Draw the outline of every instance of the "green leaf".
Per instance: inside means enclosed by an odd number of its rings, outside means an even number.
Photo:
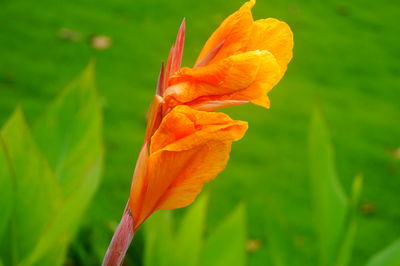
[[[3,238],[4,232],[11,216],[12,209],[13,205],[13,188],[14,190],[13,182],[13,178],[11,172],[11,168],[10,161],[4,141],[0,134],[0,196],[0,208],[1,212],[0,219],[0,242],[4,242]]]
[[[356,219],[357,209],[362,188],[363,179],[361,175],[357,175],[354,179],[352,187],[352,193],[350,201],[351,204],[348,216],[348,220],[346,224],[346,230],[344,234],[343,239],[341,242],[338,252],[337,260],[335,264],[337,266],[346,266],[350,264],[354,243],[355,238],[357,230],[357,223]]]
[[[392,244],[391,245],[375,255],[371,259],[367,264],[367,266],[399,266],[400,264],[400,239],[398,239]]]
[[[246,238],[245,215],[244,205],[240,204],[211,234],[204,245],[204,251],[202,255],[201,266],[229,266],[233,265],[238,266],[242,266],[246,264],[246,257],[245,244]]]
[[[31,265],[35,264],[40,265],[55,265],[63,263],[64,254],[68,245],[71,241],[78,227],[82,214],[84,213],[91,198],[98,186],[102,163],[102,158],[98,158],[97,163],[92,166],[92,168],[83,179],[76,191],[68,198],[49,224],[42,236],[36,245],[34,251],[19,265]]]
[[[101,138],[102,117],[98,98],[94,88],[91,65],[82,76],[65,90],[62,94],[50,107],[48,111],[36,126],[35,135],[51,166],[47,162],[40,153],[31,136],[19,108],[2,130],[4,142],[1,155],[9,153],[11,169],[15,174],[15,213],[10,226],[10,239],[14,239],[2,256],[7,257],[6,264],[33,265],[59,265],[63,262],[66,250],[76,231],[83,215],[99,184],[103,157],[103,148]],[[5,156],[0,156],[0,170],[3,174],[6,165]],[[2,174],[1,182],[5,184],[7,176]],[[5,222],[7,215],[2,216],[0,227]],[[56,178],[51,168],[55,169]]]
[[[315,207],[315,219],[317,231],[317,235],[320,243],[321,261],[320,265],[332,265],[334,257],[337,250],[339,239],[343,231],[348,207],[347,199],[337,177],[334,164],[334,156],[327,128],[325,122],[322,117],[320,110],[316,109],[313,114],[312,119],[309,139],[310,149],[311,177],[311,181],[314,199],[313,200]]]
[[[180,248],[177,254],[177,265],[184,266],[194,266],[198,265],[203,243],[205,227],[206,212],[208,203],[208,196],[200,196],[192,206],[188,208],[180,224],[176,237],[175,245]]]
[[[102,115],[100,101],[95,89],[93,69],[94,69],[93,63],[90,63],[83,73],[78,78],[65,88],[50,106],[45,114],[39,119],[34,128],[34,134],[39,146],[48,160],[63,188],[64,192],[68,195],[76,189],[82,181],[83,177],[92,169],[93,165],[97,163],[98,157],[103,154],[102,133]]]
[[[15,178],[15,192],[13,216],[11,220],[9,233],[11,241],[8,246],[9,251],[3,250],[2,256],[6,265],[12,265],[20,259],[28,254],[34,248],[51,219],[59,209],[62,203],[63,197],[63,193],[59,184],[55,178],[47,162],[42,156],[34,142],[21,110],[18,108],[2,129],[1,133]]]
[[[293,247],[291,245],[291,240],[289,235],[287,231],[287,225],[284,219],[282,218],[282,214],[278,212],[278,211],[271,202],[268,202],[266,210],[267,218],[266,224],[267,232],[267,245],[269,250],[271,254],[271,258],[274,266],[280,266],[293,265],[290,263],[294,253]]]
[[[144,265],[149,266],[176,266],[176,256],[177,252],[180,252],[178,247],[174,245],[173,232],[173,222],[171,212],[162,210],[155,213],[147,220],[144,226],[145,228],[145,244]]]
[[[91,63],[80,77],[65,89],[61,94],[50,106],[48,110],[35,126],[35,136],[40,147],[49,161],[51,166],[55,171],[57,178],[60,182],[66,198],[46,228],[31,254],[25,258],[21,265],[56,265],[62,263],[68,245],[72,240],[83,216],[99,184],[103,162],[102,125],[102,115],[100,102],[94,87],[93,76],[93,66]]]

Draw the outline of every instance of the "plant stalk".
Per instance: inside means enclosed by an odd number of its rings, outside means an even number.
[[[102,266],[118,266],[122,265],[123,260],[133,238],[134,234],[134,225],[133,218],[131,212],[128,207],[126,207],[124,213],[120,222],[117,228],[114,233],[113,237],[103,260]]]

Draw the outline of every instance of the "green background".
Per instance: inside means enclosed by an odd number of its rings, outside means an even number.
[[[359,216],[359,229],[356,239],[353,265],[363,265],[370,256],[400,236],[400,149],[400,65],[400,39],[396,32],[400,27],[400,9],[394,1],[295,1],[259,0],[254,9],[254,18],[274,17],[285,21],[291,26],[295,39],[294,57],[284,78],[271,92],[271,110],[248,105],[225,110],[234,118],[249,121],[249,130],[244,139],[234,144],[228,168],[216,179],[205,187],[210,193],[210,203],[207,224],[211,229],[240,202],[246,202],[249,239],[261,240],[261,248],[249,255],[250,265],[267,265],[269,258],[266,226],[271,209],[283,221],[295,247],[294,259],[300,265],[316,265],[315,235],[313,235],[307,138],[311,111],[315,105],[320,105],[328,122],[336,154],[337,170],[341,181],[348,192],[353,177],[360,172],[365,177]],[[131,176],[144,134],[146,109],[154,92],[160,61],[165,60],[182,18],[187,17],[187,28],[184,65],[191,66],[206,39],[222,20],[241,5],[243,1],[192,1],[66,0],[52,1],[0,0],[0,121],[2,125],[18,103],[22,103],[29,121],[34,121],[48,103],[68,82],[81,71],[93,56],[96,60],[96,81],[104,105],[105,123],[106,167],[102,184],[85,218],[84,225],[70,252],[71,264],[76,257],[95,263],[107,246],[113,227],[118,222],[128,196]],[[112,39],[111,48],[96,52],[90,45],[89,38],[97,34],[104,34]],[[77,41],[64,40],[57,37],[61,28],[68,28],[80,33],[82,37]],[[141,233],[130,253],[131,261],[140,261]]]

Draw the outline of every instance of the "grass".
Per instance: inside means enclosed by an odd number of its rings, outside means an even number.
[[[336,152],[337,169],[343,185],[349,189],[352,178],[360,171],[365,176],[365,184],[361,199],[364,209],[359,215],[359,228],[352,265],[363,265],[370,256],[400,235],[400,210],[398,206],[400,183],[400,161],[393,154],[400,146],[400,104],[399,99],[400,69],[398,64],[400,39],[395,33],[399,26],[399,8],[392,1],[297,1],[259,0],[254,10],[255,18],[276,17],[291,24],[295,39],[294,58],[284,79],[271,93],[272,107],[269,111],[251,105],[232,108],[227,111],[233,118],[249,121],[250,129],[245,138],[234,145],[229,165],[220,177],[205,187],[211,192],[208,224],[211,229],[240,201],[247,202],[249,238],[262,240],[261,249],[250,254],[249,265],[263,265],[270,260],[265,225],[268,221],[267,204],[273,207],[286,224],[297,250],[295,255],[298,265],[315,265],[315,237],[311,232],[311,205],[309,191],[307,136],[311,109],[316,104],[321,105],[329,124]],[[49,100],[95,56],[97,64],[97,84],[104,103],[105,114],[106,166],[103,182],[86,220],[86,226],[80,234],[72,253],[83,258],[101,256],[111,235],[111,228],[120,218],[129,190],[131,176],[144,132],[145,112],[153,94],[160,61],[165,59],[182,17],[186,17],[188,24],[184,64],[191,65],[207,37],[223,18],[241,5],[241,1],[206,0],[193,2],[180,0],[140,1],[117,0],[21,1],[3,0],[0,4],[0,123],[4,122],[18,103],[22,103],[29,121],[33,122]],[[104,34],[112,38],[112,48],[102,51],[93,51],[88,40],[93,34]],[[57,37],[60,28],[69,28],[81,33],[82,38],[74,43]],[[133,258],[140,257],[140,244],[130,252]],[[372,206],[372,211],[365,211],[366,206]]]

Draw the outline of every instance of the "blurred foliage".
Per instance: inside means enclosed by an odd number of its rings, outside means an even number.
[[[205,232],[205,220],[208,198],[203,196],[187,210],[180,224],[175,224],[171,211],[161,211],[152,216],[146,225],[145,233],[145,251],[144,266],[214,266],[247,265],[245,249],[246,239],[246,226],[242,204],[219,225],[215,231],[210,233],[208,239],[204,240]],[[309,137],[310,150],[311,186],[311,191],[314,195],[314,229],[319,241],[315,244],[319,251],[319,266],[350,266],[354,241],[356,236],[357,222],[356,216],[362,184],[362,179],[360,175],[356,176],[353,183],[350,196],[346,196],[335,172],[335,166],[333,158],[333,150],[330,140],[327,127],[320,110],[316,108],[313,112]],[[296,251],[289,239],[287,230],[283,227],[276,214],[266,206],[269,217],[268,230],[268,244],[272,257],[272,265],[279,266],[295,265],[294,255]],[[386,249],[372,257],[367,266],[398,266],[400,262],[400,242],[397,241]]]
[[[170,211],[159,212],[150,219],[146,226],[145,237],[145,266],[199,265],[204,266],[247,265],[244,251],[246,230],[244,220],[244,214],[241,207],[222,223],[215,232],[211,233],[209,240],[203,241],[207,198],[203,197],[188,210],[179,225],[174,225]],[[350,265],[357,225],[356,215],[362,184],[362,176],[355,176],[350,197],[346,196],[335,171],[333,149],[330,141],[327,127],[320,110],[316,107],[312,117],[309,138],[310,150],[311,186],[314,197],[314,229],[319,240],[316,245],[319,249],[320,266],[346,266]],[[288,239],[287,233],[271,210],[267,211],[270,221],[268,225],[268,245],[272,255],[273,265],[277,266],[294,265],[293,255],[294,249]],[[396,242],[386,249],[373,257],[367,266],[400,266],[400,242]],[[175,234],[173,228],[178,228]]]
[[[36,125],[33,135],[24,117],[22,110],[19,106],[1,130],[0,173],[0,186],[2,190],[1,203],[5,212],[0,215],[1,259],[5,265],[64,265],[66,253],[92,198],[99,184],[103,160],[102,127],[102,115],[100,106],[93,82],[93,68],[92,63],[79,78],[64,90],[62,94],[51,104],[47,112],[41,117]]]
[[[218,178],[204,188],[210,192],[206,227],[212,232],[224,217],[242,200],[246,202],[247,238],[255,247],[248,254],[248,265],[317,265],[318,239],[314,230],[313,195],[310,190],[309,160],[307,156],[308,120],[317,95],[331,128],[330,134],[335,151],[336,171],[345,195],[352,194],[349,189],[357,172],[363,172],[363,190],[357,210],[357,232],[354,242],[351,266],[365,265],[372,254],[383,249],[400,235],[400,211],[398,204],[400,185],[400,127],[398,121],[400,114],[399,66],[398,62],[400,41],[396,33],[400,25],[400,7],[395,1],[352,0],[342,1],[258,0],[254,10],[255,18],[274,17],[286,21],[293,29],[295,41],[294,57],[284,78],[271,92],[272,107],[268,111],[249,105],[225,109],[233,118],[249,121],[250,128],[245,138],[234,145],[228,167]],[[161,60],[165,60],[182,17],[187,18],[187,39],[184,55],[184,66],[191,66],[206,39],[219,23],[242,4],[241,0],[207,0],[194,2],[182,0],[67,0],[55,1],[2,0],[0,6],[0,124],[4,124],[19,102],[23,105],[28,123],[32,125],[47,104],[92,56],[96,57],[98,88],[105,117],[104,132],[107,157],[103,181],[95,198],[82,221],[83,225],[69,250],[68,265],[84,261],[87,266],[99,264],[125,205],[129,190],[135,160],[143,140],[146,110],[152,97]],[[139,230],[128,257],[129,265],[142,265],[143,230]],[[8,204],[3,205],[7,190],[0,186],[0,209],[2,214],[10,212]],[[293,247],[288,263],[282,251]],[[58,157],[48,161],[53,165],[62,162]],[[0,215],[0,230],[7,215]],[[270,239],[275,233],[279,238],[274,243]],[[178,217],[183,213],[179,210],[174,212]]]
[[[319,240],[315,247],[320,249],[319,256],[321,266],[346,266],[350,265],[357,225],[356,216],[362,185],[362,179],[360,175],[356,176],[353,183],[350,197],[346,196],[343,188],[336,174],[332,145],[330,141],[328,130],[319,108],[315,108],[312,117],[309,138],[310,149],[311,189],[314,196],[314,229]],[[239,210],[236,216],[232,215],[218,227],[218,231],[213,233],[209,241],[202,241],[206,209],[207,198],[203,197],[188,210],[179,225],[174,225],[170,211],[161,212],[153,216],[146,226],[145,237],[145,266],[168,265],[216,265],[220,266],[229,265],[247,265],[244,252],[245,240],[245,233],[244,214]],[[282,266],[295,264],[293,253],[296,252],[289,239],[288,232],[283,227],[276,214],[266,206],[269,217],[267,236],[268,236],[268,247],[271,252],[273,265]],[[400,247],[398,241],[372,258],[367,266],[398,266],[400,261]],[[198,260],[204,242],[205,251],[200,260]],[[175,234],[173,228],[179,228]],[[185,260],[178,260],[183,256]]]
[[[343,230],[348,209],[348,200],[344,193],[344,190],[339,183],[334,164],[332,147],[328,135],[328,131],[319,111],[314,111],[312,118],[309,140],[310,146],[310,155],[311,181],[313,196],[313,201],[315,208],[314,221],[317,231],[317,235],[319,239],[320,259],[320,265],[332,265],[335,256],[335,252],[339,244],[339,238]]]
[[[242,266],[246,265],[246,253],[245,249],[246,239],[246,230],[244,206],[241,204],[230,214],[224,219],[214,231],[206,233],[206,225],[205,220],[208,201],[207,196],[202,196],[190,207],[182,218],[180,223],[175,223],[171,211],[162,211],[158,212],[150,218],[145,227],[145,253],[144,266],[229,266],[229,265]]]
[[[374,256],[367,264],[367,266],[395,266],[400,265],[400,239],[399,239],[388,247],[379,253]]]
[[[320,249],[318,254],[319,260],[318,265],[325,266],[347,266],[351,265],[351,259],[353,251],[353,246],[357,231],[357,209],[361,192],[362,184],[362,175],[357,175],[354,179],[350,196],[346,196],[343,188],[336,174],[333,152],[333,148],[330,139],[326,123],[322,116],[320,108],[316,108],[312,115],[309,137],[310,152],[310,165],[311,173],[310,178],[311,184],[311,191],[314,196],[313,200],[314,210],[313,217],[315,233],[319,241],[316,244],[316,249]],[[273,222],[274,226],[268,231],[270,243],[270,247],[273,251],[274,261],[273,265],[277,266],[290,265],[296,264],[293,260],[293,251],[296,252],[290,243],[284,243],[289,239],[286,232],[278,222]],[[397,266],[400,262],[399,243],[395,243],[385,250],[373,257],[368,265],[376,265]],[[269,211],[271,221],[277,220],[276,216]]]

